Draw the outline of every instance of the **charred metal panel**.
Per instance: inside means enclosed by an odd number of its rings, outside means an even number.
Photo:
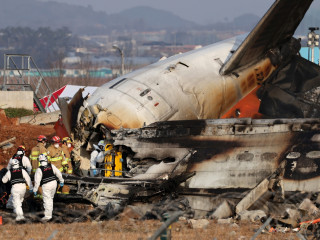
[[[96,190],[95,188],[91,195],[90,196],[86,196],[86,199],[95,204],[101,206],[106,205],[111,201],[119,202],[124,199],[128,199],[134,194],[129,192],[134,190],[127,185],[115,184],[99,184],[99,185]]]
[[[70,187],[72,196],[82,198],[89,201],[95,205],[102,206],[108,205],[110,203],[113,205],[125,205],[131,201],[142,201],[154,196],[162,194],[169,194],[175,191],[181,183],[185,182],[188,178],[192,177],[195,173],[184,173],[183,169],[184,161],[181,161],[176,172],[168,176],[170,178],[142,180],[136,179],[109,177],[111,178],[97,177],[80,177],[67,174],[64,174],[65,183]],[[188,158],[184,159],[188,161]]]
[[[277,169],[281,161],[287,161],[284,177],[285,191],[291,191],[307,189],[305,185],[301,185],[301,180],[312,181],[320,175],[320,170],[318,166],[320,149],[319,139],[320,123],[319,119],[275,119],[265,120],[238,119],[216,120],[199,121],[199,125],[194,124],[198,121],[181,121],[159,122],[140,129],[131,129],[113,130],[115,144],[127,146],[135,152],[136,156],[155,157],[159,160],[170,157],[179,160],[183,154],[191,149],[196,151],[191,157],[188,164],[187,172],[196,172],[196,175],[186,182],[186,186],[190,188],[220,189],[225,188],[252,188]],[[290,152],[299,152],[301,157],[285,159]],[[293,179],[297,180],[296,184],[286,184]],[[292,165],[293,161],[297,162],[294,169]],[[315,189],[314,185],[307,188]],[[157,155],[152,151],[156,149]]]
[[[290,63],[283,67],[278,68],[282,70],[277,71],[269,81],[260,88],[257,94],[261,100],[259,112],[269,117],[276,118],[311,118],[320,116],[320,94],[319,90],[320,82],[320,67],[312,62],[306,60],[299,56],[295,56]]]
[[[84,90],[82,87],[75,95],[69,104],[67,104],[66,100],[62,98],[59,98],[59,108],[60,106],[62,116],[64,116],[62,120],[68,133],[70,134],[73,129],[76,125],[77,123],[77,119],[79,110],[83,104],[83,100],[82,93]]]

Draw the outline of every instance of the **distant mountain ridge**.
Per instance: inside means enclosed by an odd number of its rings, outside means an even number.
[[[154,9],[150,7],[137,7],[115,14],[108,14],[102,11],[98,12],[93,10],[90,6],[86,7],[54,2],[42,2],[35,0],[0,0],[0,28],[5,28],[9,26],[18,27],[16,26],[35,28],[44,27],[59,28],[65,26],[69,28],[72,32],[79,34],[96,34],[107,33],[116,30],[151,30],[170,29],[185,30],[195,28],[197,24],[183,19],[169,12],[161,10]]]
[[[142,20],[146,26],[151,26],[156,29],[179,29],[181,30],[194,28],[198,26],[196,23],[183,19],[178,16],[173,14],[170,12],[149,7],[143,6],[140,6],[132,8],[123,11],[118,14],[113,14],[109,16],[116,18],[119,16],[121,16],[127,20],[132,21]]]
[[[244,14],[230,21],[219,22],[205,26],[199,25],[191,21],[186,20],[170,12],[156,9],[150,7],[142,6],[131,8],[115,14],[110,14],[100,11],[94,11],[90,5],[86,7],[57,2],[43,2],[36,0],[0,0],[0,28],[13,27],[29,27],[35,29],[42,27],[50,27],[55,29],[67,26],[73,33],[82,35],[83,34],[89,35],[98,34],[110,34],[113,30],[124,31],[146,31],[169,30],[184,31],[200,29],[224,31],[233,30],[250,31],[259,20],[260,18],[253,14]],[[319,9],[313,8],[307,14],[298,31],[305,33],[308,26],[319,26],[320,24],[318,15]]]

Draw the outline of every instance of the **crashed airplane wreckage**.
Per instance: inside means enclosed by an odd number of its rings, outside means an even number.
[[[320,119],[255,119],[224,119],[222,120],[199,120],[158,122],[139,129],[129,129],[113,130],[112,133],[115,146],[123,146],[133,152],[129,163],[133,166],[129,172],[132,177],[112,177],[108,178],[92,177],[79,177],[66,175],[66,183],[73,185],[76,192],[86,199],[98,205],[104,205],[111,201],[140,201],[158,194],[173,193],[187,195],[213,195],[223,192],[243,192],[253,188],[266,178],[278,171],[282,180],[283,188],[286,192],[304,191],[317,192],[320,172],[319,164],[320,154]],[[166,159],[160,162],[156,159]]]
[[[208,46],[201,49],[171,57],[113,80],[100,87],[92,96],[84,99],[80,90],[68,104],[64,99],[59,99],[64,125],[68,134],[74,139],[76,161],[80,162],[82,176],[66,176],[66,181],[78,195],[98,205],[105,205],[109,202],[125,202],[148,198],[163,193],[182,193],[187,194],[212,193],[224,191],[245,191],[253,188],[274,174],[281,179],[282,191],[318,191],[320,149],[319,120],[319,107],[320,67],[299,57],[300,41],[292,37],[313,0],[296,1],[288,0],[277,0],[271,7],[253,30],[246,36],[241,36]],[[89,177],[90,170],[89,155],[94,146],[101,138],[113,144],[117,151],[121,151],[126,171],[122,177]],[[243,119],[217,119],[232,116],[245,117],[243,107],[252,103],[237,105],[239,101],[243,102],[253,91],[259,103],[259,112],[252,113]],[[267,119],[251,119],[256,115]],[[291,19],[285,23],[282,19]]]

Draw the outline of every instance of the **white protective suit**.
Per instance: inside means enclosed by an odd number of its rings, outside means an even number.
[[[105,155],[103,150],[100,150],[99,146],[98,146],[94,144],[93,145],[95,149],[91,154],[90,157],[90,162],[91,176],[97,175],[98,173],[99,172],[95,171],[96,169],[96,164],[98,163],[102,163],[104,160]]]
[[[30,175],[32,168],[29,158],[25,156],[23,156],[22,159],[22,166],[20,167],[24,167],[22,168],[26,169],[27,173]],[[6,208],[11,209],[15,208],[13,206],[13,197],[11,194],[10,196],[7,203]],[[7,166],[8,171],[9,170],[12,169],[13,158],[10,158],[9,162]]]
[[[28,185],[30,190],[32,190],[33,186],[30,177],[27,172],[23,169],[21,169],[22,171],[22,175],[26,182],[27,183],[19,183],[12,185],[11,192],[12,199],[13,203],[14,212],[15,212],[17,216],[16,219],[17,221],[22,220],[24,219],[22,207],[22,202],[23,202],[26,191],[26,184]],[[11,172],[9,169],[6,174],[3,176],[2,181],[4,183],[11,181]]]
[[[45,210],[44,215],[45,213],[44,220],[49,220],[52,218],[53,204],[53,199],[56,192],[57,186],[57,182],[58,181],[54,180],[49,182],[42,185],[43,205]],[[37,169],[34,176],[34,185],[33,192],[37,192],[41,182],[43,176],[41,168],[37,168]],[[64,183],[64,180],[60,171],[52,164],[51,165],[54,174],[59,180],[60,183]]]
[[[30,176],[32,168],[29,158],[25,156],[23,156],[22,159],[22,167],[26,169],[27,172]],[[7,166],[7,168],[9,171],[12,167],[12,164],[13,158],[10,158],[9,162]]]

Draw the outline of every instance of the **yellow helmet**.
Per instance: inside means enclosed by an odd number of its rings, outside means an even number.
[[[68,143],[72,143],[71,139],[69,138],[71,137],[64,137],[62,140],[63,143],[66,143],[64,142]]]
[[[108,151],[113,149],[113,145],[109,143],[107,143],[105,147],[105,151]]]

